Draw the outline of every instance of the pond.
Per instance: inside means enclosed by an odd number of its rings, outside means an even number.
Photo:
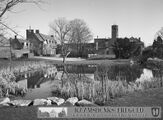
[[[163,71],[158,69],[153,69],[155,70],[144,68],[138,65],[130,65],[122,64],[120,65],[112,65],[106,66],[100,65],[102,66],[96,65],[71,65],[61,66],[55,65],[45,70],[35,71],[19,75],[16,80],[19,85],[20,86],[25,88],[29,90],[21,99],[30,99],[32,100],[38,98],[45,98],[49,97],[54,96],[65,98],[76,96],[80,99],[87,99],[93,101],[105,101],[109,99],[121,96],[126,93],[135,91],[136,90],[142,90],[147,89],[153,87],[162,87],[162,75]]]

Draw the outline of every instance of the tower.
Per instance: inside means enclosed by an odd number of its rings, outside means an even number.
[[[112,41],[116,41],[116,40],[118,37],[118,25],[112,25]]]

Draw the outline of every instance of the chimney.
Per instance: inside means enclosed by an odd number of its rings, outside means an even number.
[[[30,37],[32,36],[34,32],[33,29],[27,29],[26,32],[26,39],[32,38]]]
[[[39,30],[36,30],[35,33],[39,34]]]
[[[15,35],[15,39],[17,39],[17,35]]]

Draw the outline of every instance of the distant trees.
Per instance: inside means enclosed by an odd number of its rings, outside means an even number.
[[[156,58],[154,57],[163,59],[163,38],[162,40],[163,36],[163,28],[162,28],[156,33],[155,37],[156,36],[154,40],[152,45],[147,47],[143,50],[142,55],[140,59],[141,64],[142,63],[145,63],[146,62],[148,58]]]
[[[82,45],[83,43],[87,43],[88,41],[92,40],[92,36],[91,32],[88,27],[84,20],[79,19],[75,19],[70,21],[68,21],[64,18],[59,18],[55,20],[49,25],[49,26],[52,31],[54,34],[55,39],[58,40],[59,43],[61,48],[61,54],[63,58],[63,62],[65,62],[65,58],[72,52],[74,51],[79,54],[82,50]],[[69,44],[73,43],[75,46],[73,46],[72,47],[72,44],[70,48]],[[76,46],[77,45],[77,48]]]
[[[161,37],[159,35],[156,40],[154,40],[152,47],[153,45],[153,57],[162,58],[163,58],[163,41]]]
[[[113,46],[113,50],[116,56],[116,58],[128,59],[128,58],[132,57],[136,57],[140,55],[141,51],[141,43],[140,45],[136,43],[138,42],[131,42],[130,43],[130,39],[128,38],[118,38],[114,44]],[[141,41],[137,41],[139,42]]]
[[[70,21],[71,33],[70,35],[72,42],[77,43],[86,43],[90,41],[91,39],[92,41],[92,35],[90,30],[87,25],[85,21],[81,19],[75,19]]]
[[[116,58],[129,58],[130,54],[130,52],[131,48],[130,43],[128,38],[124,38],[123,40],[123,38],[119,38],[119,40],[118,38],[113,46],[113,50],[116,56]]]

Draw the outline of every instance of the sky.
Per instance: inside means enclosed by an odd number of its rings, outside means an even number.
[[[39,7],[35,5],[31,4],[21,4],[14,7],[13,12],[8,12],[5,16],[7,24],[14,28],[19,34],[25,37],[26,31],[30,25],[32,29],[39,29],[41,33],[46,34],[50,34],[49,24],[59,17],[65,17],[68,21],[76,18],[83,19],[87,24],[92,32],[95,39],[98,35],[99,38],[106,38],[111,37],[111,25],[116,24],[118,25],[119,37],[141,37],[141,39],[145,44],[146,46],[151,45],[154,39],[155,33],[163,27],[163,0],[44,0],[45,3],[40,5]]]

